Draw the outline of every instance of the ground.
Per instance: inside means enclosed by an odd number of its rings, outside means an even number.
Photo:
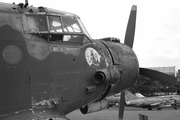
[[[180,120],[180,108],[177,110],[175,110],[171,108],[165,108],[161,110],[154,109],[151,111],[146,110],[148,109],[144,109],[129,107],[125,107],[124,118],[123,120],[139,120],[139,114],[142,114],[148,116],[148,120]],[[67,117],[71,120],[118,120],[118,108],[114,107],[111,107],[111,108],[103,110],[98,112],[92,113],[85,115],[84,115],[78,110],[75,111],[67,115]]]

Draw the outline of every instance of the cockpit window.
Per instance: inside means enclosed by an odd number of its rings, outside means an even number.
[[[35,32],[46,32],[55,33],[64,32],[79,33],[83,33],[77,19],[75,17],[69,16],[62,16],[62,18],[61,17],[59,16],[48,15],[48,20],[45,15],[27,15],[26,17],[27,29],[29,30],[25,30],[32,33]],[[49,25],[49,30],[48,28]],[[61,18],[62,20],[61,22]]]
[[[42,16],[41,14],[41,16],[35,15],[30,15],[26,17],[27,21],[27,26],[28,30],[27,31],[32,33],[33,32],[47,32],[48,30],[46,18],[46,16]]]
[[[86,34],[90,39],[90,37],[87,31],[78,17],[72,14],[68,14],[58,15],[54,14],[40,13],[35,14],[27,13],[24,18],[23,20],[24,28],[25,32],[38,35],[41,37],[42,36],[48,39],[48,37],[53,35],[56,34],[63,35],[80,34]]]
[[[82,31],[76,18],[75,20],[75,17],[69,16],[63,16],[62,19],[64,30],[64,32],[75,32],[82,33]]]
[[[62,27],[62,25],[61,20],[59,16],[50,16],[48,17],[49,21],[50,32],[63,32]]]

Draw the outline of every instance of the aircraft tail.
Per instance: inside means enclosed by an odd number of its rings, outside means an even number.
[[[139,93],[135,93],[135,94],[138,98],[142,98],[146,96],[143,96],[143,95]]]
[[[128,100],[132,100],[140,98],[130,92],[129,91],[125,91],[125,99]]]

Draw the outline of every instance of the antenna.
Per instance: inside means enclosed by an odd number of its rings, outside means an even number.
[[[24,8],[26,8],[27,7],[29,3],[28,4],[28,0],[25,0],[25,3]]]
[[[25,4],[28,4],[28,0],[25,0]]]

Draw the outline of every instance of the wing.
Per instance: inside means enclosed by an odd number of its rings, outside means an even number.
[[[150,106],[155,107],[159,106],[160,105],[165,104],[162,102],[158,102],[150,104]]]

